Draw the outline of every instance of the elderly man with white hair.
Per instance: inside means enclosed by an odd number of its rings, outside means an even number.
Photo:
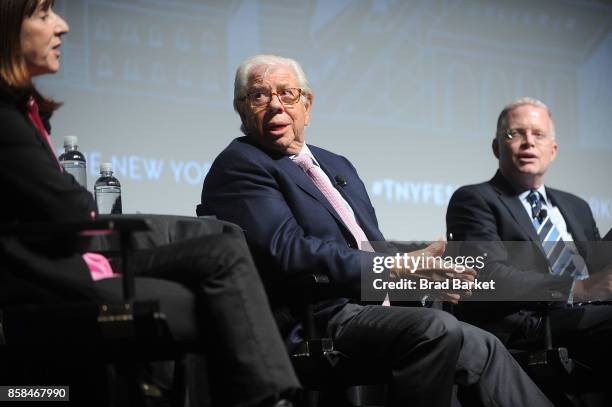
[[[369,242],[385,242],[364,185],[353,166],[346,158],[305,142],[305,128],[310,123],[314,94],[301,67],[295,60],[271,55],[258,55],[243,62],[236,72],[234,106],[241,119],[244,136],[234,139],[215,160],[204,182],[199,215],[212,215],[236,223],[242,227],[275,309],[288,305],[295,294],[284,283],[291,276],[315,272],[328,274],[335,295],[315,305],[316,324],[332,338],[336,349],[348,356],[349,366],[339,366],[339,370],[365,376],[377,371],[390,379],[390,406],[450,406],[453,382],[470,391],[460,392],[478,399],[479,406],[549,406],[549,402],[520,368],[497,339],[484,331],[456,320],[452,315],[436,309],[360,304],[361,264],[376,254]],[[285,331],[289,343],[299,340],[299,328]],[[410,270],[426,275],[437,272],[454,274],[454,268],[438,270]],[[446,299],[457,302],[457,294],[448,294]]]

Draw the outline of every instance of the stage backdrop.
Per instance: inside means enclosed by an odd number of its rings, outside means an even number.
[[[64,135],[77,135],[88,158],[88,183],[91,190],[101,162],[111,161],[123,186],[123,212],[162,213],[194,215],[204,177],[214,158],[239,132],[239,118],[232,110],[233,77],[239,61],[256,53],[272,53],[293,57],[302,63],[315,92],[311,126],[305,130],[308,142],[347,156],[356,166],[368,189],[384,234],[391,239],[432,239],[444,234],[446,204],[457,186],[489,180],[498,166],[490,147],[498,114],[504,105],[520,96],[534,96],[549,104],[556,122],[559,154],[547,178],[547,185],[573,192],[590,202],[601,231],[606,232],[612,225],[612,6],[605,0],[496,1],[452,0],[384,1],[306,0],[57,0],[56,9],[72,26],[63,46],[61,73],[38,81],[42,91],[66,103],[53,119],[53,140],[59,151]]]

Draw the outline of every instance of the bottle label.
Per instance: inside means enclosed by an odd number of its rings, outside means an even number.
[[[65,171],[73,176],[78,183],[85,188],[87,188],[86,167],[86,163],[82,161],[70,160],[65,160],[60,162],[63,167]]]
[[[111,186],[97,186],[95,189],[95,197],[98,208],[99,214],[122,214],[121,195],[121,191],[119,187]]]

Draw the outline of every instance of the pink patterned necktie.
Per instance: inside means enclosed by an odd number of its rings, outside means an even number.
[[[294,158],[294,162],[304,170],[311,179],[315,185],[325,197],[340,217],[355,239],[359,249],[362,249],[363,243],[369,240],[359,225],[358,225],[354,216],[344,203],[339,191],[328,182],[321,173],[316,170],[316,167],[311,157],[305,154],[301,154]],[[363,250],[372,251],[369,247],[364,247]]]
[[[366,251],[373,252],[374,250],[369,242],[367,237],[362,229],[358,224],[352,212],[346,207],[338,190],[332,186],[330,182],[317,170],[312,158],[306,154],[300,154],[292,160],[303,169],[340,217],[355,239],[359,249]],[[390,306],[388,295],[383,303],[384,306]]]

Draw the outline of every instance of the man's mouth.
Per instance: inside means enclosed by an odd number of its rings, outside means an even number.
[[[281,123],[276,123],[278,124],[271,124],[267,126],[268,128],[268,132],[273,135],[275,135],[282,134],[289,125]]]
[[[537,160],[538,158],[535,154],[525,153],[523,154],[519,154],[517,157],[520,163],[521,162],[532,162]]]

